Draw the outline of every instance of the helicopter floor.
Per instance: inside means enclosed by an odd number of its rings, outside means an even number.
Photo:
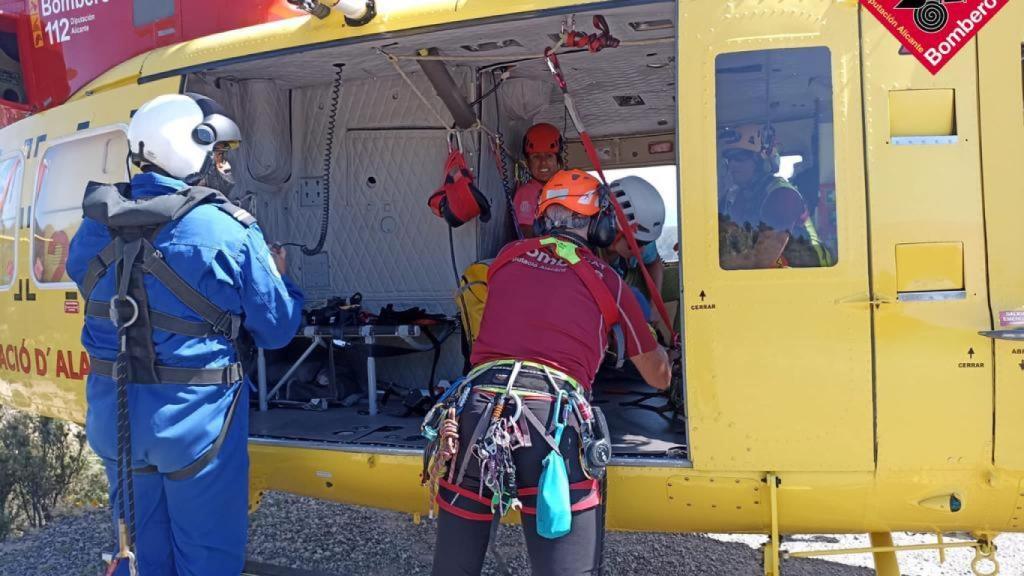
[[[351,407],[335,406],[319,411],[304,409],[298,406],[271,406],[266,413],[250,408],[250,436],[254,437],[344,444],[383,448],[423,449],[425,441],[419,434],[420,416],[409,414],[399,399],[393,399],[380,407],[380,413],[374,416],[368,414],[365,403]],[[594,402],[605,414],[613,441],[615,456],[670,457],[676,459],[688,458],[684,420],[678,417],[670,418],[670,414],[659,412],[656,408],[665,404],[664,397],[652,398],[642,404],[649,407],[631,405],[645,391],[635,383],[619,382],[614,389],[598,390]]]

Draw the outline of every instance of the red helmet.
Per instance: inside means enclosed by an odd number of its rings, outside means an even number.
[[[527,157],[532,154],[545,153],[550,153],[561,156],[564,146],[562,137],[558,129],[553,125],[546,123],[538,123],[529,128],[523,139],[523,154]]]

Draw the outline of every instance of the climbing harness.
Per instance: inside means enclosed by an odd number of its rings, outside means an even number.
[[[527,361],[499,360],[476,367],[466,378],[450,387],[424,420],[420,430],[429,441],[424,457],[423,484],[430,484],[432,517],[436,506],[465,519],[487,521],[502,517],[514,510],[527,514],[540,515],[544,498],[552,495],[553,488],[519,486],[513,454],[517,449],[532,447],[530,427],[548,445],[564,467],[566,455],[561,454],[559,425],[571,427],[583,436],[583,430],[592,425],[601,426],[581,414],[595,414],[574,380],[566,375],[541,364]],[[598,480],[605,472],[592,469],[586,473],[589,479],[573,484],[559,481],[559,508],[569,518],[572,512],[588,509],[601,503]],[[487,401],[465,445],[469,447],[456,471],[455,464],[458,460],[458,419],[469,397],[474,391]],[[526,402],[527,398],[552,402],[551,414],[556,431],[552,435]],[[548,383],[544,391],[515,386],[524,370]],[[493,369],[502,369],[507,380],[502,385],[473,383],[478,376]],[[461,486],[466,473],[474,460],[479,467],[480,486],[472,492]],[[568,491],[587,490],[586,495],[574,504],[569,504]],[[537,497],[537,506],[525,506],[520,497]],[[460,500],[489,512],[473,512],[459,504]],[[450,500],[439,496],[440,488],[451,495]],[[584,455],[581,449],[580,462],[585,468]]]
[[[119,552],[109,568],[112,572],[121,562],[127,562],[133,576],[136,572],[136,520],[133,475],[157,472],[155,467],[134,468],[128,395],[128,384],[232,385],[242,379],[243,371],[238,362],[223,368],[184,368],[157,364],[152,333],[154,329],[192,337],[226,336],[237,347],[243,336],[242,317],[223,310],[197,291],[168,266],[153,243],[165,225],[181,218],[200,205],[213,204],[244,226],[252,226],[256,221],[249,213],[230,203],[221,193],[209,188],[191,187],[177,193],[143,200],[130,200],[129,184],[108,185],[89,182],[83,203],[84,215],[108,227],[113,239],[89,264],[81,288],[88,317],[109,319],[117,328],[119,348],[114,362],[91,357],[91,374],[115,378],[117,395],[117,491]],[[144,280],[145,275],[154,277],[179,300],[202,318],[204,322],[193,322],[151,310]],[[205,454],[181,470],[167,474],[170,479],[183,480],[198,474],[216,456],[226,436],[241,394],[236,392],[219,435]],[[114,270],[114,296],[108,301],[92,299],[95,288],[112,266]]]

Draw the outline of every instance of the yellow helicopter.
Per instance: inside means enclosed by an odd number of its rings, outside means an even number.
[[[1000,11],[934,75],[866,7],[853,0],[716,0],[575,2],[563,0],[356,2],[295,1],[295,14],[156,46],[107,67],[59,103],[28,111],[0,130],[0,404],[82,422],[88,359],[78,340],[86,305],[62,267],[87,181],[121,182],[128,177],[126,126],[134,109],[160,93],[205,93],[226,105],[245,132],[245,144],[233,159],[237,181],[231,195],[259,219],[269,238],[310,242],[323,221],[323,252],[295,259],[296,278],[313,301],[360,292],[364,310],[395,303],[453,316],[457,270],[495,254],[508,238],[507,189],[515,180],[519,138],[530,124],[545,120],[565,130],[569,165],[591,167],[580,137],[584,123],[605,169],[671,168],[676,177],[664,191],[678,201],[678,265],[669,264],[662,292],[685,344],[685,403],[668,407],[622,383],[596,395],[612,426],[614,458],[608,472],[608,528],[621,530],[766,533],[764,574],[778,576],[781,533],[869,533],[877,574],[899,575],[891,531],[935,532],[934,549],[974,548],[976,574],[996,573],[994,536],[1024,529],[1024,343],[1024,262],[1017,253],[1024,244],[1024,80],[1024,4],[1001,1]],[[439,339],[429,326],[397,322],[392,326],[349,326],[343,332],[307,329],[295,339],[297,355],[283,361],[261,352],[250,416],[251,499],[273,490],[421,515],[428,509],[421,468],[420,418],[396,395],[462,372],[458,338]],[[770,126],[779,152],[778,173],[798,188],[829,259],[819,265],[740,269],[725,264],[731,241],[719,216],[731,195],[720,135],[747,125]],[[452,147],[463,149],[497,216],[450,232],[425,206]],[[314,360],[329,365],[330,402],[302,411],[296,375]],[[100,2],[43,2],[83,26],[104,18]],[[365,398],[342,402],[335,362],[355,366]],[[554,78],[543,48],[553,47],[562,74]],[[971,532],[975,542],[944,542],[949,532]],[[42,17],[38,39],[45,48],[54,28]]]

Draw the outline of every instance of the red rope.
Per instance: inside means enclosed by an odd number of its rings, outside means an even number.
[[[642,253],[636,240],[635,235],[618,201],[613,195],[609,195],[611,203],[614,208],[619,228],[622,232],[633,255],[636,259],[652,300],[659,314],[669,330],[671,337],[671,346],[677,341],[677,335],[661,294],[661,289],[654,282],[643,261]],[[607,184],[595,147],[590,137],[576,111],[570,95],[567,83],[563,75],[556,56],[550,48],[545,53],[550,69],[566,100],[565,104],[580,136],[587,155],[598,174],[603,184]]]

